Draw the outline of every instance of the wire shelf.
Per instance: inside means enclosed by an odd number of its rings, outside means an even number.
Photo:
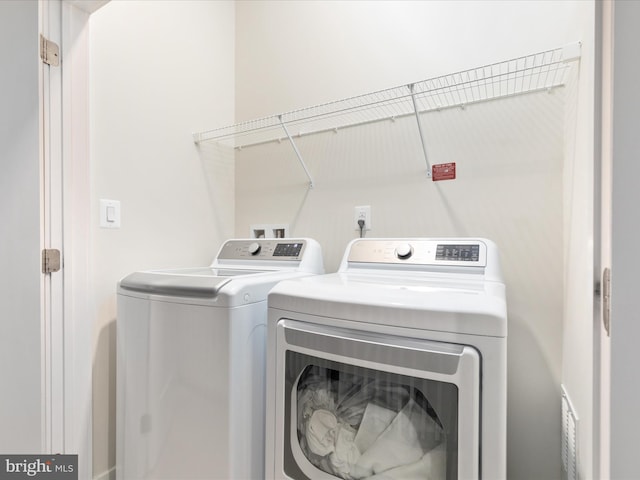
[[[227,143],[236,148],[242,148],[274,141],[280,141],[306,135],[340,129],[432,111],[456,107],[543,90],[549,90],[566,84],[573,61],[580,59],[580,43],[574,43],[563,47],[493,64],[358,96],[292,111],[193,134],[195,143],[214,141]]]

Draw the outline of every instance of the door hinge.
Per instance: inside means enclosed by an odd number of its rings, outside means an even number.
[[[43,62],[48,65],[53,66],[59,66],[60,60],[59,46],[54,42],[49,40],[42,35],[40,35],[40,55]]]
[[[602,310],[603,326],[608,336],[610,336],[611,307],[611,268],[605,268],[603,272],[602,285]]]
[[[60,250],[54,249],[42,249],[42,273],[49,273],[58,272],[61,267],[61,254]]]

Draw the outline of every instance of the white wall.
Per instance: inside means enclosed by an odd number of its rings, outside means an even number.
[[[166,1],[112,1],[92,15],[90,22],[91,59],[91,139],[92,243],[94,306],[94,475],[99,476],[113,468],[115,461],[115,353],[116,283],[122,276],[139,269],[209,264],[223,239],[233,235],[234,209],[233,187],[234,169],[232,158],[219,157],[207,147],[197,149],[190,134],[213,125],[234,123],[234,6],[232,2]],[[120,200],[122,209],[122,228],[113,230],[99,229],[98,224],[98,202],[100,198]]]
[[[568,104],[565,133],[564,204],[565,297],[563,319],[562,366],[562,381],[578,416],[577,431],[578,472],[579,478],[587,479],[595,477],[594,470],[596,460],[593,449],[594,435],[598,434],[593,425],[594,399],[594,339],[593,335],[594,309],[593,294],[594,288],[594,142],[595,20],[595,4],[585,1],[583,7],[577,11],[573,21],[582,27],[582,56],[577,87],[571,92],[575,97]]]
[[[0,6],[0,56],[5,74],[0,77],[0,152],[0,215],[3,220],[0,237],[3,252],[0,257],[0,376],[2,383],[2,394],[0,400],[0,452],[5,453],[42,453],[41,426],[41,362],[40,233],[39,93],[38,18],[38,4],[34,1],[1,1]]]
[[[435,185],[425,178],[416,138],[400,125],[382,124],[352,131],[302,138],[299,145],[317,182],[314,189],[307,192],[304,178],[287,144],[246,148],[237,154],[236,234],[245,236],[251,223],[291,223],[293,235],[313,236],[322,242],[327,271],[335,270],[346,242],[357,234],[351,227],[354,205],[371,205],[374,227],[369,236],[485,235],[499,242],[508,290],[509,314],[508,479],[560,479],[560,385],[562,377],[562,335],[564,310],[573,315],[576,309],[565,307],[564,280],[589,267],[588,246],[579,250],[564,273],[565,236],[564,221],[576,226],[568,245],[587,245],[590,239],[591,198],[581,196],[588,181],[589,157],[583,150],[571,165],[578,173],[579,191],[565,198],[563,172],[567,149],[564,143],[565,115],[575,115],[575,106],[567,110],[566,98],[542,94],[425,115],[425,128],[434,163],[458,161],[460,179]],[[245,2],[237,3],[236,112],[238,121],[272,114],[385,88],[585,40],[588,70],[593,23],[593,4],[582,2]],[[568,302],[591,304],[591,296],[584,298],[584,283]],[[586,125],[576,126],[575,138],[584,142]],[[589,119],[588,104],[577,109]],[[565,218],[564,200],[570,203],[569,218]],[[578,258],[587,263],[576,266]]]
[[[236,109],[237,121],[247,120],[404,84],[557,47],[580,39],[581,31],[575,17],[586,2],[579,1],[553,1],[541,2],[529,0],[507,2],[499,0],[409,1],[373,1],[315,2],[280,0],[244,0],[237,3],[237,48]]]

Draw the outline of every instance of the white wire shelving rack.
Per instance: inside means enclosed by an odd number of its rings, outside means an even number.
[[[239,149],[271,142],[290,141],[296,155],[309,179],[311,188],[314,181],[293,138],[331,131],[409,116],[415,117],[429,176],[431,172],[420,114],[455,107],[463,107],[476,103],[556,88],[566,84],[572,64],[580,58],[580,43],[576,42],[562,47],[509,60],[392,88],[261,118],[193,134],[195,144],[214,141]]]

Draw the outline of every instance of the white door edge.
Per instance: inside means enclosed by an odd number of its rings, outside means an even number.
[[[64,453],[64,379],[63,308],[63,270],[43,275],[42,296],[43,307],[42,334],[43,434],[43,453]],[[54,248],[63,252],[62,220],[62,146],[61,142],[62,120],[61,68],[41,63],[41,194],[42,248]],[[40,34],[59,45],[61,38],[61,5],[60,0],[39,1]]]

